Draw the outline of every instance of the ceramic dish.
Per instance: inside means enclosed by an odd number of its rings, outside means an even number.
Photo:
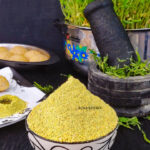
[[[42,137],[36,134],[28,128],[27,120],[26,119],[26,129],[28,133],[28,137],[30,142],[32,146],[35,150],[110,150],[115,140],[116,134],[117,136],[117,131],[118,127],[117,127],[110,133],[106,136],[100,138],[92,141],[83,142],[79,143],[62,143],[49,140]]]
[[[9,49],[10,49],[16,46],[21,46],[28,49],[32,49],[40,51],[44,51],[43,52],[48,54],[50,55],[50,59],[46,61],[38,62],[26,62],[12,61],[4,60],[0,59],[0,67],[2,67],[7,66],[12,67],[16,69],[35,69],[42,68],[47,66],[51,66],[59,62],[59,58],[54,52],[50,51],[50,53],[45,50],[34,46],[22,44],[18,44],[4,43],[0,43],[0,47],[5,47]]]
[[[36,106],[39,102],[40,101],[45,97],[45,93],[44,93],[35,87],[29,82],[20,75],[13,69],[8,67],[1,69],[0,70],[0,75],[4,76],[9,82],[9,89],[4,92],[0,92],[0,96],[7,95],[12,95],[17,96],[23,100],[28,103],[27,107],[22,114],[15,114],[12,116],[4,118],[0,118],[0,128],[7,126],[8,126],[15,123],[20,121],[26,118],[27,114],[28,115],[32,108]]]

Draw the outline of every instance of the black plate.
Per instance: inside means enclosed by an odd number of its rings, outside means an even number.
[[[5,67],[7,66],[12,67],[16,69],[37,69],[45,67],[51,66],[59,62],[60,59],[59,58],[55,53],[51,51],[52,52],[48,52],[45,50],[34,46],[22,44],[17,44],[5,43],[1,43],[0,46],[1,47],[11,48],[15,46],[22,46],[26,48],[34,49],[39,50],[43,50],[50,54],[50,59],[48,61],[38,62],[25,62],[9,61],[0,59],[0,67]]]

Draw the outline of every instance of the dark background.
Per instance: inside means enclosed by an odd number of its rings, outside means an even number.
[[[61,58],[61,63],[56,66],[55,68],[51,69],[45,69],[34,71],[36,70],[30,71],[17,71],[22,75],[28,80],[32,83],[35,81],[43,85],[48,84],[54,85],[55,89],[66,80],[60,76],[60,73],[68,74],[72,74],[86,84],[87,84],[87,77],[82,76],[74,71],[69,63],[65,61],[64,56],[63,41],[63,37],[59,31],[54,25],[54,22],[58,19],[62,18],[62,14],[58,0],[0,0],[0,43],[4,42],[15,43],[21,43],[34,45],[49,50],[54,50]],[[27,135],[25,128],[25,122],[23,121],[10,126],[0,129],[0,150],[32,150],[32,149],[28,140]],[[119,130],[116,141],[112,149],[113,150],[150,150],[150,144],[145,143],[141,134],[137,129],[133,130],[134,131],[123,128],[119,128]],[[150,121],[141,120],[143,129],[146,131],[148,137],[150,137]]]
[[[63,40],[61,34],[54,25],[54,22],[58,19],[62,18],[63,16],[60,7],[59,0],[0,0],[0,42],[11,43],[20,43],[29,44],[41,47],[41,48],[45,48],[49,50],[54,50],[58,53],[61,54],[61,53],[63,49]]]

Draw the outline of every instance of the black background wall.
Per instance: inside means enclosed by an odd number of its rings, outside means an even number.
[[[55,50],[60,56],[63,52],[63,38],[61,34],[58,29],[54,26],[54,22],[55,20],[63,17],[60,7],[60,5],[59,0],[0,0],[0,43],[6,42],[13,43],[22,43],[29,44],[45,48],[48,50]]]

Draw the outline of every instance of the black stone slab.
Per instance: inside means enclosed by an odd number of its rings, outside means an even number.
[[[125,112],[126,109],[131,111],[128,111],[127,112],[127,116],[131,112],[131,116],[134,115],[138,116],[138,112],[139,114],[139,116],[144,115],[144,111],[146,114],[150,112],[150,110],[149,108],[148,110],[146,106],[149,105],[150,103],[150,75],[144,76],[131,77],[126,79],[121,79],[102,73],[97,67],[95,63],[96,62],[92,62],[89,69],[88,80],[88,89],[94,94],[98,96],[115,108],[118,107],[121,114],[121,110],[123,110],[122,114],[126,115]],[[146,110],[145,111],[145,106],[146,108]],[[133,88],[133,89],[131,88],[132,86]],[[142,110],[142,113],[139,112],[141,112]],[[119,88],[120,86],[120,90]]]

